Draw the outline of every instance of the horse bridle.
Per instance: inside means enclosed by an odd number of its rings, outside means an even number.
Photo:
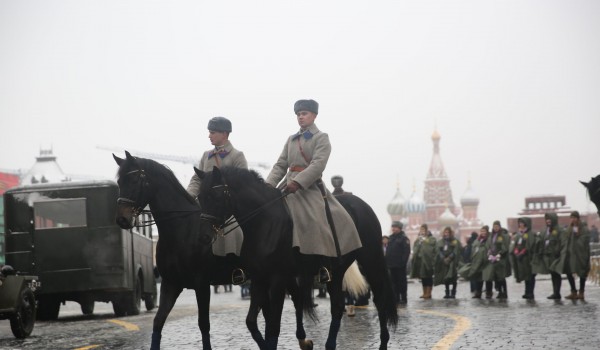
[[[224,217],[220,218],[210,214],[202,213],[201,218],[208,221],[211,225],[214,231],[217,236],[224,236],[236,229],[242,224],[248,221],[257,215],[268,206],[286,197],[290,193],[286,192],[282,192],[281,196],[279,196],[256,208],[247,214],[237,219],[233,217],[233,215],[226,219]],[[225,204],[232,214],[233,212],[233,207],[231,203],[231,193],[227,184],[224,178],[222,178],[222,183],[211,187],[211,190],[222,189],[226,200]],[[229,226],[233,225],[237,225],[225,231],[225,229]]]
[[[151,213],[147,210],[143,210],[146,204],[141,204],[131,199],[124,197],[118,197],[117,202],[118,205],[125,205],[131,207],[132,213],[135,218],[135,222],[139,224],[138,218],[140,214],[145,213]],[[139,182],[137,193],[140,194],[140,198],[143,198],[143,188],[148,187],[150,183],[149,183],[147,175],[142,168],[130,171],[123,175],[124,176],[138,174],[139,179],[138,184]],[[155,223],[152,219],[148,221],[141,222],[139,226],[149,226]]]

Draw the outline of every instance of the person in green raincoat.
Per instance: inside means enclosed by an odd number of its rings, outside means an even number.
[[[426,224],[422,224],[420,228],[419,235],[413,246],[413,253],[411,263],[411,267],[410,278],[421,278],[423,293],[419,298],[427,299],[431,299],[431,295],[433,284],[436,239],[433,237]]]
[[[514,277],[518,283],[524,282],[525,286],[525,292],[522,298],[527,299],[534,299],[534,292],[536,275],[532,270],[532,261],[534,253],[537,236],[530,232],[531,226],[531,219],[526,217],[522,217],[517,219],[518,225],[518,231],[514,233],[511,250],[511,263],[514,273]]]
[[[562,281],[561,273],[564,273],[564,266],[566,258],[567,246],[567,236],[563,229],[558,224],[558,217],[556,213],[550,212],[545,214],[546,230],[540,234],[540,239],[542,242],[542,257],[545,265],[551,275],[553,287],[553,294],[547,297],[549,299],[560,300],[561,296],[560,292]]]
[[[471,260],[471,266],[468,275],[468,279],[471,281],[475,281],[475,291],[472,298],[480,299],[482,295],[484,282],[482,272],[488,263],[487,242],[489,235],[489,227],[486,225],[480,229],[480,233],[472,245]],[[489,286],[490,292],[492,287]]]
[[[483,280],[490,282],[495,282],[498,293],[497,296],[498,299],[507,299],[507,293],[506,278],[509,271],[508,253],[510,244],[510,238],[506,230],[501,227],[500,223],[497,219],[493,224],[492,231],[486,245],[488,256],[488,263],[483,271]]]
[[[436,248],[436,259],[434,271],[434,285],[439,285],[443,283],[445,286],[445,299],[454,299],[456,295],[456,290],[458,274],[458,265],[460,260],[462,247],[461,246],[460,241],[455,238],[453,230],[449,227],[445,227],[441,238],[437,241]],[[452,286],[451,292],[450,290],[450,286]]]
[[[587,224],[581,221],[578,211],[573,211],[570,215],[571,222],[567,229],[566,234],[568,238],[567,259],[568,265],[567,278],[571,288],[571,294],[564,298],[573,300],[576,299],[584,300],[584,293],[587,276],[590,270],[590,234],[587,228]],[[577,274],[580,280],[579,287],[579,293],[578,295],[573,274]]]

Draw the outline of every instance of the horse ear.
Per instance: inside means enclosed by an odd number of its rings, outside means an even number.
[[[583,182],[584,181],[579,181],[581,184],[587,188],[588,188],[589,183]]]
[[[222,177],[220,169],[216,166],[213,166],[212,175],[213,173],[213,178],[214,178],[219,182],[221,181],[221,177]]]
[[[117,165],[121,166],[121,165],[124,161],[124,159],[120,158],[113,153],[114,154],[112,154],[115,161],[116,161]]]
[[[200,179],[204,179],[204,177],[206,174],[206,173],[199,169],[195,167],[194,166],[194,171]]]
[[[127,151],[125,151],[126,157],[128,160],[132,160],[135,158]]]

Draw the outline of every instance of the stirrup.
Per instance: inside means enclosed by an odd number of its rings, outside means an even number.
[[[319,282],[322,283],[327,283],[331,281],[331,275],[329,271],[326,267],[322,266],[319,270]]]
[[[231,280],[232,278],[232,284],[236,285],[240,285],[246,282],[247,278],[245,273],[241,268],[237,268],[232,271],[232,275]]]

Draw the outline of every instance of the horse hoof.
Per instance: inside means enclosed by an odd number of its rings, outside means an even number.
[[[311,340],[301,339],[303,340],[299,340],[299,345],[301,350],[312,350],[313,348],[313,341]]]

